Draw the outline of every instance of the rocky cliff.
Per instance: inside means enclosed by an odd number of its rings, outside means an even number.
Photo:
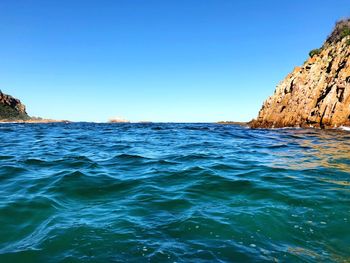
[[[30,118],[26,112],[26,109],[24,105],[17,99],[5,94],[0,91],[0,120],[26,120]]]
[[[315,49],[310,52],[310,58],[300,67],[296,67],[277,87],[274,94],[265,101],[260,111],[257,119],[251,122],[251,127],[255,128],[288,127],[310,127],[330,128],[345,125],[350,125],[350,23],[350,18],[337,22],[334,30],[320,49]]]

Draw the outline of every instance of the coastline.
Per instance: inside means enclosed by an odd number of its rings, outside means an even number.
[[[58,123],[73,123],[70,121],[66,120],[62,120],[44,119],[30,119],[26,120],[0,120],[0,124],[3,123],[22,124],[28,123],[35,124],[41,124]]]
[[[249,127],[249,122],[244,122],[228,121],[218,121],[220,122],[216,122],[215,124],[226,125],[237,125],[247,127]]]
[[[280,126],[268,125],[258,126],[254,125],[254,119],[253,121],[247,122],[223,121],[205,123],[207,124],[228,125],[232,125],[239,126],[247,128],[254,130],[274,130],[297,129],[322,130],[341,131],[350,132],[350,125],[333,126],[321,127],[317,125],[313,126],[313,125],[289,126]],[[80,121],[58,120],[51,119],[47,119],[33,118],[34,119],[22,120],[0,120],[0,125],[3,124],[42,124],[61,123],[65,124],[74,123],[81,123]],[[119,124],[121,125],[126,124],[167,124],[172,123],[177,124],[181,124],[181,122],[162,122],[158,123],[154,122],[113,122],[107,121],[109,122],[86,122],[86,123],[109,124],[114,124],[112,125]],[[190,124],[195,124],[193,123],[187,123]]]

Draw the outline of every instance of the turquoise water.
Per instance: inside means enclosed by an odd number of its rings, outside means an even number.
[[[210,124],[1,124],[0,130],[0,262],[272,262],[350,262],[350,133],[339,131],[301,130],[252,130],[238,126],[229,126]]]

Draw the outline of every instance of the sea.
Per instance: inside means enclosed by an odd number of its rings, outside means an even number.
[[[350,132],[341,130],[293,129],[252,129],[236,125],[172,123],[109,124],[86,123],[55,123],[49,124],[0,124],[0,262],[236,262],[350,262]]]

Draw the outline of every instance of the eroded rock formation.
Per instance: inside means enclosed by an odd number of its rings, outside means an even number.
[[[21,102],[21,101],[9,95],[4,94],[0,90],[0,120],[26,120],[30,118],[26,112],[25,104],[24,106]]]
[[[265,101],[260,111],[257,119],[251,122],[251,127],[256,128],[260,127],[264,128],[279,127],[314,127],[329,128],[350,125],[350,19],[338,21],[334,30],[320,49],[313,50],[310,54],[310,58],[300,67],[296,67],[277,87],[274,94]]]

